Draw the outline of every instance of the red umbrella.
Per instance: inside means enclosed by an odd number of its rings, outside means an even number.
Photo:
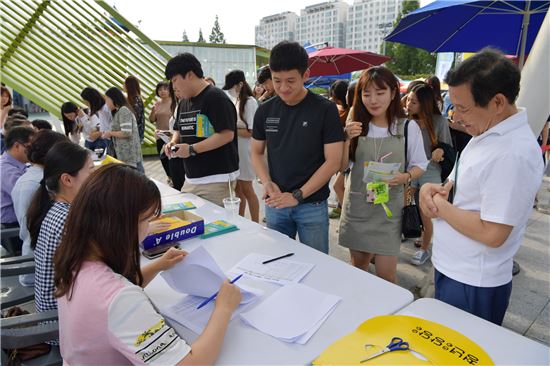
[[[309,64],[310,76],[317,76],[338,75],[354,71],[366,69],[370,67],[379,65],[391,59],[390,57],[366,51],[355,50],[343,48],[326,47],[309,54]]]

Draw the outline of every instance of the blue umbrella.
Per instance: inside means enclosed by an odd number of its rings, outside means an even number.
[[[346,74],[326,76],[316,76],[311,78],[307,80],[306,84],[306,88],[311,88],[315,87],[324,88],[329,88],[335,81],[344,79],[349,81],[351,78],[351,73],[346,73]]]
[[[396,42],[427,50],[431,52],[476,52],[485,47],[490,46],[500,49],[506,54],[519,56],[519,65],[523,65],[525,55],[528,54],[549,8],[550,1],[445,1],[439,0],[409,13],[385,39],[387,41]]]

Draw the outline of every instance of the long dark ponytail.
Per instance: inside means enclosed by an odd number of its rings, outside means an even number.
[[[424,121],[424,124],[429,136],[432,149],[437,145],[438,141],[434,125],[434,115],[441,115],[437,103],[433,90],[428,84],[421,84],[414,87],[411,92],[415,94],[420,107],[420,114],[411,117]]]
[[[242,81],[243,84],[239,93],[239,109],[238,107],[239,112],[239,116],[241,120],[245,123],[247,130],[249,129],[249,125],[245,118],[245,108],[249,98],[252,97],[253,99],[253,94],[251,89],[249,85],[246,81]]]
[[[34,195],[27,213],[27,225],[31,238],[31,249],[35,249],[42,222],[53,204],[53,195],[59,192],[61,175],[66,173],[72,176],[76,176],[86,163],[89,157],[90,151],[78,145],[68,141],[63,141],[55,144],[47,153],[44,162],[44,176],[40,183],[40,186]]]

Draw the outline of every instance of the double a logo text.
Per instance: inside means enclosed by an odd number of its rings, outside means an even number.
[[[194,227],[183,227],[179,230],[178,231],[170,232],[165,235],[155,238],[156,245],[159,245],[162,241],[167,242],[176,241],[181,237],[182,239],[190,235],[191,235],[195,234],[197,230],[197,226],[192,226]]]

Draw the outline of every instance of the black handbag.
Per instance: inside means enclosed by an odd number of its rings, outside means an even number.
[[[450,144],[439,142],[434,149],[441,148],[443,151],[443,161],[439,162],[441,169],[441,181],[444,182],[452,171],[456,160],[457,154],[456,150]]]
[[[405,205],[402,210],[402,233],[405,238],[417,238],[421,236],[423,229],[423,227],[418,206],[412,202],[412,197],[410,193],[410,184],[409,182],[405,188],[406,200]],[[405,170],[408,164],[407,159],[408,140],[407,135],[409,120],[405,121],[405,129],[404,133],[405,137]]]

